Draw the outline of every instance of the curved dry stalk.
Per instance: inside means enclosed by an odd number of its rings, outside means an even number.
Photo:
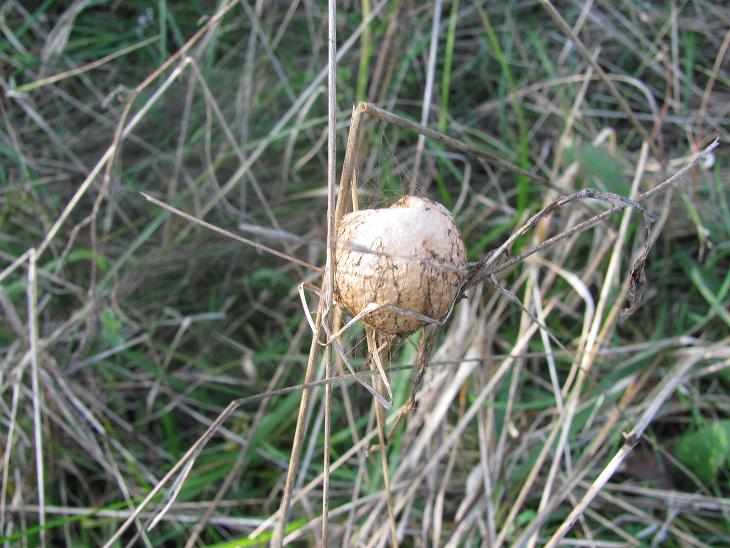
[[[321,345],[326,348],[333,344],[338,355],[354,379],[374,397],[386,410],[392,406],[393,395],[384,370],[379,361],[377,363],[380,377],[384,384],[388,397],[383,396],[382,391],[375,386],[363,381],[357,374],[340,342],[339,337],[361,319],[369,314],[387,306],[371,303],[343,327],[333,334],[327,325],[322,325],[326,338],[325,343],[315,339]],[[299,292],[305,316],[313,333],[317,332],[316,324],[311,315],[304,293],[305,289],[311,291],[320,298],[320,303],[325,300],[320,290],[310,284],[303,283],[299,285]],[[341,310],[337,307],[336,311]]]
[[[552,443],[555,434],[560,433],[554,459],[549,472],[550,479],[555,476],[563,451],[567,450],[567,444],[568,434],[577,408],[582,387],[587,374],[592,365],[601,341],[597,334],[603,319],[603,310],[606,305],[609,289],[612,285],[607,282],[613,278],[618,269],[619,251],[623,242],[623,236],[616,241],[613,254],[606,273],[601,296],[595,312],[591,314],[591,325],[586,337],[585,349],[575,363],[578,371],[578,376],[573,387],[563,413],[551,432],[551,440],[543,446],[537,463],[533,468],[530,475],[535,474],[525,482],[518,498],[519,502],[514,504],[496,544],[501,545],[507,533],[507,529],[521,508],[527,488],[532,484]],[[633,188],[634,192],[643,174],[648,149],[645,144],[634,179]],[[627,228],[630,217],[627,213],[622,221],[622,236]],[[540,504],[540,510],[547,505],[547,500],[543,497]],[[645,246],[649,242],[649,238],[645,236]]]
[[[487,276],[507,269],[528,257],[551,246],[573,235],[584,231],[591,226],[609,217],[616,212],[629,207],[638,209],[644,213],[646,224],[650,215],[640,203],[678,182],[719,145],[719,139],[716,139],[695,156],[682,168],[673,175],[655,187],[640,194],[632,199],[628,199],[611,193],[600,193],[590,189],[585,189],[576,193],[559,198],[550,204],[533,217],[515,233],[521,235],[543,217],[549,214],[556,209],[578,199],[596,198],[613,203],[612,207],[540,243],[529,248],[519,255],[495,266],[496,257],[505,252],[514,241],[514,235],[499,248],[474,265],[471,276],[465,283],[465,289],[483,280]],[[647,238],[643,252],[634,263],[631,274],[632,282],[638,286],[641,282],[641,275],[646,257],[650,248],[650,243]]]

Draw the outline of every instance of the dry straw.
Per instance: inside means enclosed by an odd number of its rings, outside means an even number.
[[[314,101],[315,91],[328,76],[327,261],[324,267],[216,228],[145,194],[150,201],[189,221],[323,276],[320,286],[304,283],[300,287],[312,336],[304,383],[276,391],[279,376],[270,380],[267,393],[232,401],[134,509],[106,545],[113,545],[143,515],[147,525],[137,524],[142,534],[166,517],[201,451],[235,410],[245,404],[259,402],[256,424],[265,412],[264,402],[275,395],[301,391],[302,397],[281,506],[251,534],[276,526],[273,544],[283,544],[289,507],[322,485],[321,541],[328,541],[330,473],[365,451],[378,446],[385,490],[337,508],[335,512],[347,511],[366,501],[369,513],[357,534],[373,543],[398,542],[398,520],[408,513],[416,492],[448,456],[445,476],[428,508],[442,506],[461,435],[474,418],[479,424],[482,475],[476,482],[486,497],[466,500],[458,510],[459,523],[450,540],[455,545],[482,509],[486,514],[486,539],[498,545],[507,539],[525,500],[539,480],[540,468],[557,446],[537,515],[516,540],[534,546],[541,528],[572,488],[582,483],[590,470],[585,461],[576,461],[559,494],[552,491],[563,468],[562,454],[569,455],[568,434],[588,373],[624,303],[627,316],[639,305],[645,285],[644,265],[658,230],[652,230],[655,219],[644,206],[649,198],[669,189],[718,146],[715,140],[672,177],[648,191],[626,197],[588,189],[549,200],[499,247],[476,262],[467,263],[467,251],[449,210],[421,196],[417,182],[425,138],[556,191],[556,182],[426,126],[431,103],[437,54],[441,3],[437,2],[433,21],[421,125],[369,103],[359,103],[353,111],[337,197],[335,149],[335,65],[388,3],[379,2],[336,52],[334,0],[329,0],[328,69],[319,72],[293,103],[267,136],[248,154],[243,152],[191,52],[238,2],[226,2],[175,54],[131,92],[111,146],[103,153],[49,229],[35,251],[25,253],[0,273],[0,281],[28,262],[29,350],[19,362],[21,367],[31,365],[34,433],[39,524],[47,523],[43,459],[43,369],[37,360],[65,329],[63,325],[41,340],[37,328],[39,301],[36,288],[36,261],[50,248],[103,169],[105,190],[121,146],[180,76],[188,71],[200,88],[240,165],[197,210],[203,217],[240,183],[277,134]],[[559,418],[551,423],[535,467],[530,471],[505,518],[495,521],[490,470],[504,470],[507,427],[498,440],[485,439],[495,419],[482,411],[510,371],[514,371],[504,422],[508,426],[523,357],[532,336],[540,329],[549,363],[555,354],[544,320],[557,306],[554,300],[543,303],[536,272],[529,271],[525,304],[497,282],[494,275],[549,247],[564,241],[627,208],[642,212],[644,221],[643,243],[613,305],[608,304],[609,276],[619,276],[618,251],[625,241],[628,214],[616,242],[604,242],[592,263],[593,269],[615,247],[597,307],[586,287],[587,281],[542,258],[538,264],[565,278],[585,303],[584,329],[569,381],[562,388],[553,382]],[[412,446],[393,471],[389,470],[386,425],[391,433],[413,408],[440,331],[450,321],[467,323],[453,313],[484,314],[469,345],[490,337],[498,330],[484,311],[455,306],[469,289],[478,293],[486,280],[500,292],[487,300],[486,310],[506,295],[526,312],[516,342],[481,383],[473,401],[460,405],[458,421],[448,429],[437,448],[422,458],[440,423],[425,421]],[[357,210],[357,180],[365,121],[369,117],[419,134],[411,192],[388,209]],[[549,541],[556,545],[582,516],[632,449],[662,404],[682,381],[691,365],[710,356],[727,360],[727,354],[689,352],[652,395],[616,456],[588,487],[584,497],[572,501],[573,510]],[[377,429],[371,428],[334,462],[329,462],[332,388],[355,378],[373,397]],[[636,188],[650,147],[658,164],[663,164],[655,132],[648,133],[615,86],[616,75],[606,75],[598,61],[547,0],[540,1],[592,68],[585,76],[567,77],[587,86],[595,74],[606,86],[644,142]],[[323,471],[299,489],[295,485],[314,389],[325,386]],[[411,395],[399,413],[384,414],[393,401],[388,369],[391,352],[403,337],[422,328]],[[542,242],[538,239],[515,258],[508,255],[514,243],[559,209],[582,200],[609,204],[602,212]],[[455,359],[454,380],[443,393],[432,397],[434,416],[446,416],[458,392],[483,358],[478,348],[468,348],[475,361]],[[354,369],[344,335],[358,322],[365,324],[368,372]],[[22,94],[85,72],[115,58],[111,56],[9,93],[7,97],[27,106]],[[193,545],[233,479],[230,474],[187,542]],[[604,443],[620,415],[615,412],[588,451],[591,459],[605,450]],[[702,121],[714,80],[730,39],[727,33],[700,109]],[[630,386],[619,406],[622,410],[650,377],[644,374]],[[66,324],[77,325],[96,304],[91,299]],[[169,491],[157,512],[144,511],[168,484]],[[135,113],[133,103],[159,79],[159,86]],[[312,314],[304,296],[307,291],[319,298],[316,314]],[[334,375],[333,366],[338,358],[351,374]],[[434,544],[441,542],[442,523],[433,524]],[[314,380],[323,349],[324,379]],[[4,518],[7,480],[4,476],[0,514]],[[270,214],[260,187],[252,178],[252,185]],[[12,446],[15,418],[11,419],[7,448]],[[7,476],[10,451],[5,451],[3,475]],[[243,462],[252,434],[235,463]],[[120,52],[119,56],[145,44],[141,43]],[[178,242],[189,230],[188,226],[177,236]],[[494,440],[494,453],[485,449]],[[262,40],[268,39],[257,25]]]

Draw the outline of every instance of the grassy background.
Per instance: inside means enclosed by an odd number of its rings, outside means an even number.
[[[6,2],[0,9],[0,115],[0,368],[2,464],[1,533],[5,545],[101,546],[234,398],[249,398],[220,426],[193,463],[156,497],[116,544],[250,546],[265,541],[283,488],[311,334],[295,289],[301,281],[317,282],[317,273],[193,225],[147,202],[142,191],[206,221],[312,263],[323,264],[326,233],[326,5],[321,2],[54,2]],[[389,205],[405,192],[415,171],[423,191],[453,209],[473,261],[495,248],[550,199],[585,186],[629,196],[637,168],[641,192],[665,180],[717,135],[722,145],[681,183],[644,204],[657,218],[656,243],[647,263],[648,290],[636,314],[623,321],[615,313],[625,305],[627,269],[645,241],[638,213],[620,230],[623,213],[500,274],[498,280],[549,328],[551,339],[517,305],[487,285],[471,290],[440,339],[417,408],[387,451],[403,545],[505,543],[546,542],[657,397],[655,387],[666,378],[678,383],[629,457],[567,536],[585,545],[730,545],[730,340],[730,189],[727,166],[730,10],[723,2],[564,2],[558,6],[658,146],[641,162],[642,137],[575,47],[538,2],[361,2],[338,6],[338,146],[341,163],[352,105],[362,98],[416,121],[421,117],[434,17],[440,12],[428,125],[552,181],[553,188],[426,140],[421,166],[414,166],[418,135],[374,120],[367,125],[359,183],[361,207]],[[386,543],[387,521],[379,459],[357,450],[331,474],[331,543]],[[330,452],[335,461],[373,432],[373,404],[367,392],[347,378],[335,387]],[[321,543],[321,482],[315,482],[290,516],[291,538],[305,546]],[[515,244],[513,254],[606,208],[589,200],[561,210]],[[322,472],[322,397],[317,389],[297,489]],[[393,354],[391,380],[398,404],[410,393],[418,335]],[[353,363],[364,368],[364,337],[359,327],[345,341]],[[160,524],[142,532],[158,513]],[[613,255],[619,268],[607,277]]]

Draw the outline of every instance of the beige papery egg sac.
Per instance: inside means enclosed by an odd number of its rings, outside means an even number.
[[[389,208],[359,210],[345,215],[338,226],[336,258],[336,300],[353,315],[357,315],[369,306],[373,311],[363,317],[363,321],[378,332],[406,336],[432,320],[441,322],[450,311],[461,289],[464,280],[467,257],[466,248],[451,213],[442,205],[421,197],[405,196]]]

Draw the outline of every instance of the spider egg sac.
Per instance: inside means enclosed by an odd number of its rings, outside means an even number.
[[[464,268],[467,258],[466,248],[451,213],[442,205],[427,199],[413,196],[405,196],[389,208],[360,210],[344,215],[337,229],[336,272],[336,298],[351,314],[356,315],[371,303],[391,306],[378,309],[362,318],[364,322],[379,332],[404,335],[412,333],[427,322],[414,314],[440,321],[448,314],[464,279]]]

